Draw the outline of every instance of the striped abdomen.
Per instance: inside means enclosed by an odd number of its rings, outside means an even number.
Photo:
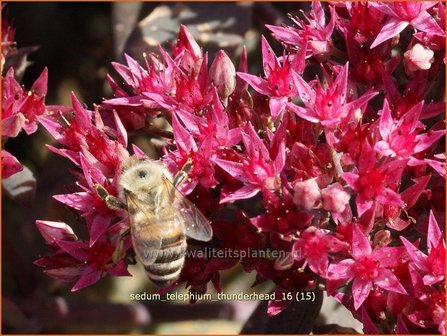
[[[157,257],[154,263],[150,265],[145,265],[145,271],[148,276],[157,286],[164,287],[175,281],[179,276],[183,266],[185,258],[186,244],[186,239],[184,233],[180,231],[178,233],[168,237],[163,238],[160,251],[158,249]]]
[[[157,286],[165,286],[175,281],[179,276],[185,260],[186,240],[183,230],[183,226],[172,207],[169,203],[170,199],[152,195],[149,199],[155,199],[147,204],[141,204],[140,200],[132,198],[127,202],[133,243],[137,258],[144,267],[147,275]]]

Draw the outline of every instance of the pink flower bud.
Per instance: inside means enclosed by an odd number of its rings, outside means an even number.
[[[315,204],[321,200],[321,194],[320,189],[315,179],[309,179],[309,180],[297,182],[294,186],[294,190],[295,192],[293,200],[296,205],[305,208],[306,210],[310,210],[314,208]]]
[[[181,68],[185,70],[188,74],[192,73],[195,75],[197,75],[200,69],[202,63],[203,57],[202,50],[196,41],[193,36],[185,26],[181,24],[179,31],[177,39],[177,44],[174,50],[174,55],[176,56],[184,51],[185,53],[182,58],[181,64]]]
[[[2,166],[1,169],[2,175],[2,179],[5,179],[17,173],[18,172],[23,170],[23,167],[19,161],[12,155],[8,152],[2,149],[1,154],[1,162]]]
[[[209,71],[210,79],[217,89],[218,94],[221,99],[227,98],[234,90],[236,86],[236,71],[234,66],[230,59],[222,49],[217,54],[211,66]]]
[[[411,73],[420,70],[429,70],[434,60],[434,52],[428,48],[424,47],[421,43],[417,43],[410,49],[404,53],[404,63],[405,69],[407,73]]]
[[[188,50],[192,57],[196,60],[200,59],[203,57],[202,50],[196,41],[193,36],[186,27],[187,26],[181,25],[179,30],[177,46],[185,49]]]
[[[62,222],[46,221],[41,220],[37,220],[36,225],[41,234],[48,244],[53,246],[57,246],[56,241],[63,240],[67,240],[72,241],[77,240],[77,238],[70,226]]]
[[[335,183],[326,188],[322,189],[321,192],[323,203],[323,208],[328,211],[339,213],[343,212],[348,204],[350,199],[350,196],[339,183]]]

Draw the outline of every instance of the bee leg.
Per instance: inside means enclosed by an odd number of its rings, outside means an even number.
[[[107,190],[102,186],[98,184],[95,184],[94,187],[99,197],[104,200],[109,209],[116,210],[123,210],[127,209],[127,205],[123,202],[118,198],[109,194]]]
[[[114,263],[122,259],[126,256],[126,254],[124,250],[124,240],[126,236],[130,233],[130,228],[124,228],[121,232],[118,238],[118,243],[116,248],[112,256],[112,259]]]
[[[183,166],[181,170],[177,172],[177,173],[174,178],[173,183],[175,187],[179,186],[182,183],[187,179],[189,173],[193,167],[193,163],[191,158],[188,158],[186,162]]]

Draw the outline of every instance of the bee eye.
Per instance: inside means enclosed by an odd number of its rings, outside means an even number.
[[[146,177],[147,176],[147,172],[142,170],[138,171],[138,177],[142,179]]]

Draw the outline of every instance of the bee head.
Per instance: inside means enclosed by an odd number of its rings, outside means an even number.
[[[150,192],[151,189],[159,187],[161,183],[162,178],[169,178],[172,182],[172,178],[169,172],[162,163],[146,159],[138,159],[134,157],[131,157],[124,163],[119,180],[119,185],[122,196],[126,193],[140,194]]]

